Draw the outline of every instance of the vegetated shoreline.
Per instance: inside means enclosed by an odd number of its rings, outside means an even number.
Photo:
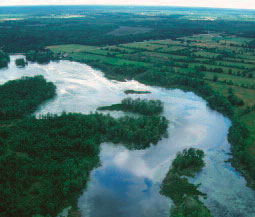
[[[245,149],[248,145],[246,140],[249,136],[249,132],[247,128],[244,124],[240,123],[238,119],[234,113],[232,105],[229,103],[226,97],[220,94],[213,91],[211,87],[203,81],[193,78],[181,77],[183,78],[174,77],[175,80],[170,82],[170,84],[167,83],[163,84],[158,80],[162,79],[154,79],[156,78],[150,80],[146,78],[147,74],[143,73],[140,75],[131,78],[130,76],[114,74],[112,72],[110,66],[106,65],[93,61],[88,61],[76,60],[70,56],[68,59],[75,62],[84,63],[90,66],[103,72],[106,78],[113,80],[121,81],[125,81],[127,79],[133,79],[144,84],[152,86],[156,86],[166,88],[175,88],[180,89],[186,92],[191,91],[205,100],[210,108],[222,114],[231,120],[232,125],[230,126],[228,134],[228,140],[230,144],[231,148],[231,153],[232,157],[228,160],[231,164],[246,180],[248,186],[254,189],[255,187],[255,180],[254,173],[255,175],[254,161],[248,154]],[[153,71],[148,73],[153,74]],[[165,78],[163,76],[162,80]]]

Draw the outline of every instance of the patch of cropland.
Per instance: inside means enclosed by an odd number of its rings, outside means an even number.
[[[238,141],[232,142],[232,163],[249,181],[250,186],[254,186],[255,174],[254,167],[255,161],[255,132],[254,128],[255,116],[255,69],[254,65],[255,61],[255,50],[253,46],[253,39],[231,35],[217,34],[201,34],[188,37],[183,37],[176,40],[155,40],[110,46],[98,47],[94,46],[72,45],[67,45],[48,47],[54,52],[59,54],[64,53],[69,59],[80,62],[83,62],[100,69],[104,72],[107,77],[119,80],[131,79],[135,79],[143,83],[170,88],[175,87],[187,90],[193,91],[207,100],[210,107],[218,111],[231,118],[233,122],[232,130],[239,131],[240,124],[246,129],[248,133],[240,137]],[[233,137],[233,133],[228,137]]]
[[[206,194],[203,193],[198,190],[199,186],[189,183],[187,177],[194,177],[196,173],[200,172],[205,165],[203,161],[204,156],[204,152],[202,150],[190,148],[178,153],[176,157],[172,163],[172,168],[168,172],[162,183],[161,188],[161,194],[171,198],[174,203],[174,207],[171,208],[171,217],[179,217],[184,216],[195,217],[199,216],[204,217],[211,217],[211,214],[207,207],[200,201],[199,196],[206,198]]]

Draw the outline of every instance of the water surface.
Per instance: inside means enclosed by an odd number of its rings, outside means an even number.
[[[78,206],[83,217],[168,217],[171,204],[171,200],[159,194],[160,185],[170,166],[177,152],[189,147],[202,148],[206,154],[205,160],[206,166],[200,174],[190,181],[194,183],[202,183],[200,190],[209,196],[204,202],[215,217],[255,217],[255,192],[246,186],[246,181],[230,164],[225,162],[229,157],[228,153],[230,146],[227,140],[227,133],[231,122],[222,115],[208,108],[205,101],[191,92],[184,92],[178,89],[170,90],[154,87],[146,86],[135,81],[119,82],[107,80],[102,73],[84,64],[67,61],[53,62],[47,65],[29,64],[25,69],[17,68],[14,63],[17,56],[12,56],[9,68],[0,70],[0,83],[23,76],[43,75],[47,80],[55,83],[57,87],[57,97],[41,106],[36,113],[36,115],[49,113],[76,112],[87,114],[98,107],[118,103],[126,96],[123,91],[128,89],[152,91],[152,94],[138,95],[129,95],[135,98],[159,99],[164,102],[164,114],[170,122],[168,132],[168,138],[164,138],[155,146],[142,150],[127,150],[122,144],[116,145],[109,143],[102,144],[100,153],[101,165],[92,171],[88,184],[78,201]],[[109,112],[116,117],[123,115],[123,112]]]

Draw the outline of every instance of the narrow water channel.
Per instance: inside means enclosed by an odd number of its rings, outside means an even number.
[[[156,145],[144,150],[127,150],[122,144],[116,145],[109,143],[102,144],[100,153],[101,165],[93,170],[87,187],[83,192],[78,201],[78,206],[83,217],[168,217],[171,204],[171,200],[159,194],[160,185],[167,172],[172,160],[178,151],[191,147],[203,149],[206,154],[206,166],[200,174],[190,181],[194,183],[202,183],[200,190],[208,195],[205,203],[215,217],[255,217],[255,192],[246,186],[246,181],[230,164],[225,162],[229,157],[228,153],[230,146],[227,141],[227,137],[230,121],[222,115],[208,108],[205,101],[191,92],[184,92],[177,89],[169,90],[162,88],[146,86],[135,81],[117,82],[106,79],[102,73],[84,64],[67,61],[53,62],[47,65],[30,64],[24,69],[16,67],[14,61],[19,56],[11,56],[11,62],[8,69],[0,69],[0,83],[2,84],[9,80],[15,79],[25,76],[42,75],[49,81],[54,82],[57,87],[57,97],[43,105],[37,110],[36,115],[50,113],[60,114],[64,111],[69,112],[80,112],[86,114],[95,111],[97,107],[120,102],[126,96],[123,91],[128,89],[152,91],[152,94],[138,95],[131,95],[135,97],[161,100],[164,104],[164,114],[170,122],[168,132],[168,138],[164,138]],[[123,112],[109,112],[116,117],[123,115]]]

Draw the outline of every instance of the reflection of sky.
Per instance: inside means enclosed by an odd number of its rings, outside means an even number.
[[[67,111],[88,113],[95,110],[98,106],[108,105],[118,103],[126,96],[122,91],[127,89],[148,90],[153,94],[131,96],[152,99],[161,99],[164,103],[164,114],[170,122],[168,130],[168,138],[164,138],[156,145],[144,150],[137,150],[129,151],[124,146],[107,143],[101,144],[101,150],[100,157],[102,165],[93,171],[87,188],[79,200],[79,206],[82,211],[83,216],[100,217],[160,217],[169,216],[169,200],[159,194],[159,186],[167,171],[172,160],[177,152],[191,146],[201,148],[206,152],[206,168],[191,182],[202,183],[200,189],[208,194],[208,198],[205,202],[215,216],[238,216],[251,217],[255,211],[254,203],[255,199],[255,193],[245,186],[245,181],[230,165],[224,161],[228,159],[229,145],[226,137],[230,122],[222,116],[208,108],[203,100],[192,93],[185,93],[179,90],[168,90],[161,88],[149,87],[134,81],[124,82],[115,82],[105,79],[101,73],[85,65],[73,62],[63,61],[43,66],[36,64],[29,64],[26,69],[16,69],[13,56],[9,69],[0,70],[0,83],[26,75],[42,74],[49,80],[56,83],[58,90],[58,97],[54,100],[42,105],[37,114],[51,112],[60,114],[63,110]],[[124,113],[113,112],[115,117]]]
[[[110,165],[99,168],[92,173],[92,182],[85,194],[89,194],[89,197],[81,197],[79,201],[79,205],[82,210],[83,215],[86,216],[100,217],[102,216],[106,217],[125,216],[125,217],[132,216],[137,216],[160,217],[167,213],[169,209],[170,202],[159,194],[159,185],[153,185],[150,179],[136,176],[129,172]],[[91,204],[90,208],[86,210],[86,204]]]

